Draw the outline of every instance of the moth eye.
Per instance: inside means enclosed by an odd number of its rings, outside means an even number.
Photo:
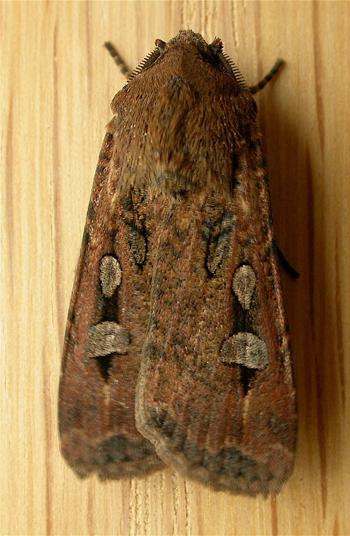
[[[156,39],[155,42],[155,46],[161,50],[164,50],[166,47],[166,42],[160,39]]]
[[[214,40],[209,46],[209,47],[215,56],[216,55],[222,52],[223,48],[223,43],[220,38],[215,38]]]

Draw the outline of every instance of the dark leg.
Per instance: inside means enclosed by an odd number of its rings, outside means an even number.
[[[110,42],[105,42],[104,45],[114,60],[116,64],[120,69],[123,75],[124,74],[127,79],[130,75],[132,71],[131,70],[123,59],[115,48],[113,44]]]
[[[295,269],[289,262],[286,258],[284,254],[277,244],[274,241],[274,245],[278,258],[278,259],[281,265],[285,270],[292,278],[296,279],[300,277],[300,274]]]
[[[257,84],[253,86],[248,87],[253,95],[254,94],[258,92],[265,87],[266,84],[276,75],[280,68],[284,63],[283,59],[278,59],[268,74]]]

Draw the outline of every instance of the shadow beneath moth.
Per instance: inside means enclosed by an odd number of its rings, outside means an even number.
[[[59,427],[63,457],[81,478],[95,471],[101,479],[140,476],[169,464],[186,476],[221,490],[251,495],[277,493],[291,473],[294,460],[297,420],[288,331],[281,290],[277,255],[274,243],[267,177],[256,118],[256,105],[252,95],[266,84],[280,66],[280,60],[260,84],[249,88],[233,62],[223,53],[220,38],[209,44],[193,31],[182,31],[167,43],[157,40],[155,48],[112,100],[113,118],[107,128],[94,181],[68,320],[59,393]],[[125,74],[128,70],[114,47],[106,45]]]

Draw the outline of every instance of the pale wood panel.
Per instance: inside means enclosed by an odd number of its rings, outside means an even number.
[[[0,5],[1,65],[1,212],[3,336],[1,367],[1,535],[329,535],[350,535],[350,407],[349,403],[350,375],[350,180],[350,98],[350,3],[333,2],[184,2],[4,2]],[[283,276],[291,327],[299,403],[300,425],[297,460],[294,474],[277,499],[249,499],[213,492],[167,471],[140,480],[100,483],[93,478],[81,483],[65,464],[59,455],[56,410],[61,348],[68,305],[93,174],[113,94],[122,87],[123,81],[101,44],[110,38],[133,66],[153,47],[155,37],[169,39],[181,28],[191,28],[210,40],[219,35],[251,84],[258,80],[279,55],[287,61],[286,68],[258,99],[270,173],[275,222],[280,245],[303,275],[298,282]]]

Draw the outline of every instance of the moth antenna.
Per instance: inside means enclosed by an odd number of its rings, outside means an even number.
[[[279,57],[275,63],[272,68],[262,80],[255,85],[253,86],[249,86],[249,89],[252,94],[254,94],[258,92],[263,89],[266,85],[278,72],[282,66],[285,62],[281,59]]]
[[[104,46],[106,48],[116,64],[119,68],[123,75],[124,74],[127,79],[130,75],[132,71],[111,42],[106,42],[105,41]]]
[[[243,88],[248,88],[247,84],[244,78],[236,64],[233,61],[226,53],[221,54],[225,62],[229,67],[232,72],[233,73],[236,80]]]
[[[300,277],[300,273],[296,270],[288,260],[285,255],[284,253],[275,241],[273,243],[280,264],[284,269],[292,278],[297,279]]]
[[[160,49],[161,48],[156,47],[152,52],[148,54],[140,64],[129,74],[128,79],[128,83],[132,80],[145,69],[149,68],[156,60],[160,55],[161,54]]]

